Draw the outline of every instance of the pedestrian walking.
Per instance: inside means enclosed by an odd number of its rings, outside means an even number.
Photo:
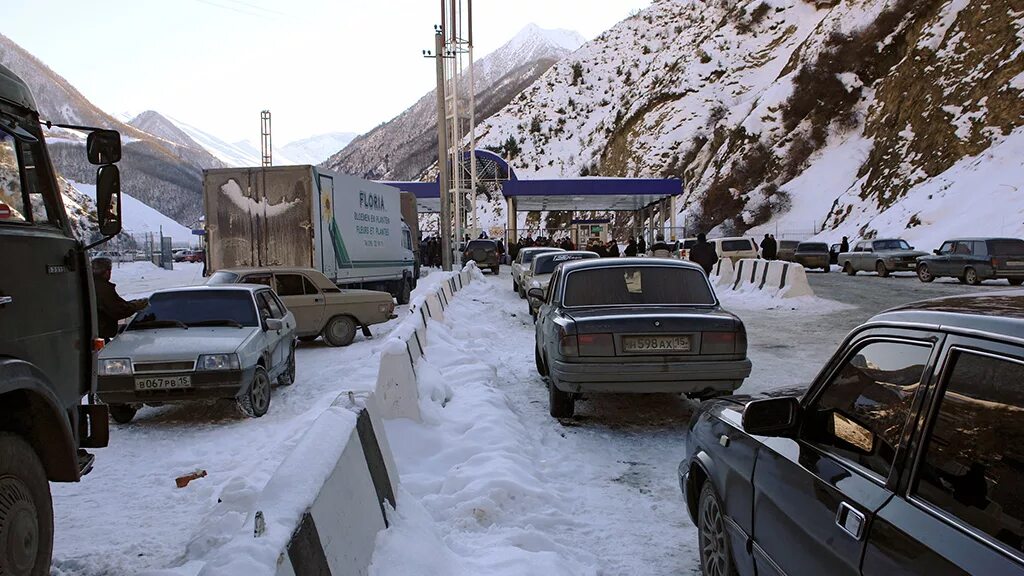
[[[707,275],[710,275],[713,268],[719,259],[717,252],[713,244],[709,243],[704,233],[697,234],[697,243],[689,250],[689,259],[701,266]]]

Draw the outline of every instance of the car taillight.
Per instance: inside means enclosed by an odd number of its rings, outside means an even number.
[[[736,352],[737,333],[733,332],[703,332],[702,336],[701,351],[702,354],[732,354]]]
[[[579,355],[584,356],[612,356],[615,354],[614,349],[614,342],[612,334],[579,334],[577,337],[577,344]]]
[[[991,259],[991,266],[995,268],[999,266],[999,261],[997,258],[993,257]]]
[[[576,334],[562,334],[559,341],[559,351],[564,356],[579,356],[579,347]]]

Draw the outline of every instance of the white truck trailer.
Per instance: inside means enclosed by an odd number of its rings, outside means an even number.
[[[204,171],[204,191],[207,243],[207,273],[226,268],[262,266],[307,266],[320,270],[337,285],[387,291],[394,295],[400,304],[407,303],[416,282],[416,268],[410,230],[402,220],[400,192],[397,188],[319,169],[309,165],[211,169]]]

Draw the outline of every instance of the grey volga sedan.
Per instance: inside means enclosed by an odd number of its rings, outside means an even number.
[[[796,248],[792,260],[797,263],[801,264],[805,268],[819,268],[825,272],[829,272],[830,268],[830,254],[828,245],[824,243],[814,242],[800,242]]]
[[[109,405],[111,416],[118,423],[130,423],[141,404],[155,405],[201,399],[234,399],[244,413],[253,417],[262,416],[269,409],[272,381],[289,386],[295,379],[295,319],[269,287],[260,285],[222,285],[165,290],[152,294],[147,307],[135,315],[124,331],[101,351],[98,357],[98,397]]]
[[[555,417],[572,417],[576,398],[582,393],[682,393],[701,399],[732,393],[751,372],[744,325],[738,317],[722,309],[701,267],[688,261],[642,257],[569,261],[556,268],[547,292],[531,287],[529,295],[542,301],[537,318],[535,357],[538,372],[548,380],[550,412]]]

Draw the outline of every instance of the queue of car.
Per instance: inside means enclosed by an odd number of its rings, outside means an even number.
[[[540,289],[547,293],[552,275],[556,267],[563,263],[578,260],[600,258],[597,253],[590,251],[560,251],[562,252],[540,254],[535,257],[530,267],[523,275],[523,281],[526,293],[531,289]],[[527,294],[528,308],[531,317],[535,319],[541,300]]]

